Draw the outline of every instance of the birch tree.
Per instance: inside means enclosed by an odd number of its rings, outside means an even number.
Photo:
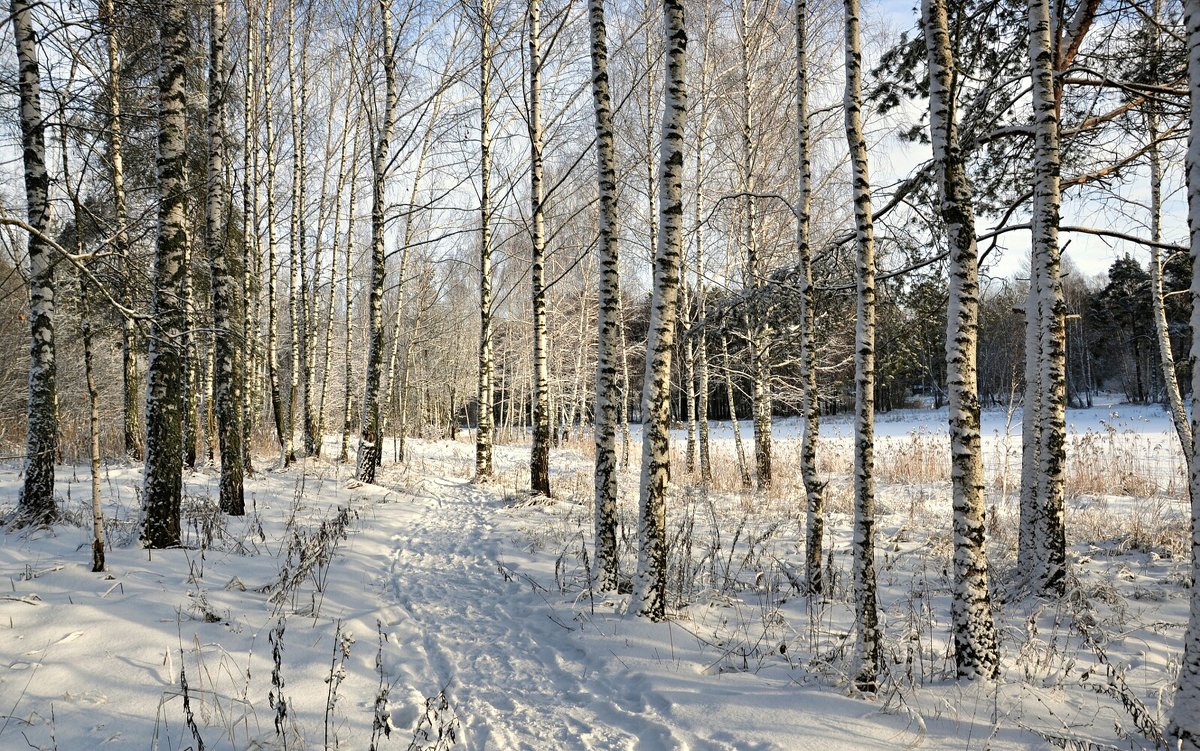
[[[529,0],[528,19],[529,49],[529,120],[528,125],[531,148],[531,257],[530,278],[532,302],[533,376],[533,417],[530,467],[531,491],[533,495],[550,497],[549,463],[550,424],[547,317],[545,279],[545,233],[543,136],[541,120],[542,53],[541,48],[541,0]]]
[[[109,122],[108,130],[110,171],[114,205],[113,251],[124,268],[120,294],[122,304],[131,308],[131,278],[130,244],[127,223],[127,209],[124,168],[124,122],[121,109],[122,65],[115,6],[113,0],[103,0],[102,18],[105,29],[108,70],[107,98]],[[123,441],[126,455],[139,460],[142,456],[142,432],[138,418],[139,408],[137,333],[134,321],[127,316],[122,319],[122,365]]]
[[[206,216],[206,238],[210,270],[214,336],[213,373],[221,461],[220,506],[225,513],[242,516],[245,511],[243,491],[243,434],[240,390],[244,385],[242,346],[238,340],[242,327],[242,299],[235,291],[236,281],[240,276],[235,249],[230,242],[225,211],[230,199],[225,178],[225,159],[227,67],[225,59],[225,45],[228,33],[226,0],[211,0],[209,16],[210,20],[208,114],[208,162]]]
[[[1058,114],[1054,73],[1055,59],[1051,40],[1053,33],[1049,0],[1028,0],[1029,49],[1034,145],[1034,194],[1031,218],[1031,265],[1033,276],[1030,293],[1036,300],[1036,318],[1031,323],[1036,326],[1038,353],[1036,412],[1036,487],[1035,532],[1033,537],[1039,589],[1048,592],[1062,592],[1066,575],[1064,507],[1065,503],[1065,305],[1062,292],[1058,230],[1061,199]],[[1035,312],[1032,302],[1027,313]],[[1023,442],[1033,438],[1023,434]],[[1023,488],[1028,483],[1023,474]]]
[[[951,611],[957,675],[964,678],[996,678],[998,671],[999,655],[991,609],[985,541],[985,499],[976,362],[979,293],[978,260],[971,185],[968,180],[958,136],[954,62],[950,42],[946,0],[922,0],[922,17],[929,69],[930,129],[933,154],[937,165],[941,213],[948,239],[950,284],[946,336],[947,382],[953,504],[954,588]]]
[[[1189,247],[1193,270],[1190,292],[1192,306],[1191,319],[1192,338],[1190,358],[1192,365],[1192,392],[1191,403],[1193,436],[1200,427],[1200,367],[1195,367],[1200,360],[1200,96],[1195,95],[1200,91],[1200,0],[1184,0],[1184,27],[1186,32],[1188,89],[1192,92],[1190,107],[1190,127],[1185,167],[1188,208]],[[1189,484],[1191,504],[1191,525],[1190,530],[1192,583],[1189,594],[1189,617],[1183,645],[1183,653],[1171,716],[1169,735],[1178,740],[1180,748],[1195,751],[1200,748],[1200,457],[1198,445],[1194,443],[1189,454]]]
[[[189,31],[186,5],[180,0],[165,0],[159,20],[160,44],[159,81],[159,126],[157,164],[159,201],[157,244],[154,260],[153,307],[149,356],[146,419],[147,431],[141,539],[148,548],[163,548],[180,545],[180,511],[182,483],[182,398],[183,354],[181,346],[186,314],[182,306],[187,236],[185,205],[186,117],[185,71],[189,60]]]
[[[616,510],[618,486],[616,443],[616,423],[624,418],[624,410],[619,403],[617,357],[625,354],[618,350],[620,319],[620,288],[617,204],[617,182],[613,138],[613,120],[609,84],[604,0],[588,0],[591,35],[592,90],[595,116],[597,175],[599,198],[599,267],[597,329],[597,369],[595,393],[595,505],[594,512],[595,578],[600,591],[617,590],[618,563]]]
[[[642,400],[644,418],[639,503],[638,563],[633,600],[640,615],[656,621],[666,616],[666,498],[670,475],[670,456],[669,451],[671,366],[679,282],[679,261],[683,251],[683,213],[682,190],[683,155],[687,91],[685,79],[686,28],[683,0],[664,0],[663,11],[666,63],[659,168],[659,234],[654,260],[651,307]]]
[[[824,486],[818,479],[816,461],[819,432],[819,402],[816,389],[815,344],[815,318],[812,263],[812,250],[810,245],[812,164],[808,102],[809,90],[808,35],[808,0],[798,0],[796,4],[796,99],[798,174],[796,217],[797,246],[799,263],[799,284],[801,411],[804,420],[800,448],[800,470],[806,498],[806,583],[809,594],[819,594],[823,588],[822,556],[824,531]]]
[[[477,393],[477,420],[475,466],[475,481],[485,481],[493,475],[492,450],[494,428],[493,409],[492,306],[492,202],[490,181],[492,168],[491,151],[492,145],[491,124],[492,114],[491,87],[493,44],[491,38],[493,0],[480,0],[477,6],[480,41],[480,163],[479,308],[480,327],[478,356]]]
[[[1183,636],[1183,658],[1180,664],[1180,677],[1175,692],[1175,704],[1171,711],[1170,735],[1178,740],[1182,749],[1193,751],[1200,749],[1200,460],[1198,444],[1193,444],[1189,456],[1189,485],[1192,508],[1192,584],[1190,589],[1187,632]],[[1188,205],[1189,256],[1192,260],[1192,383],[1192,435],[1200,430],[1200,367],[1196,367],[1200,359],[1200,97],[1193,95],[1189,110],[1190,125],[1186,166]],[[1188,87],[1194,92],[1200,90],[1200,0],[1183,0],[1183,27],[1187,34]]]
[[[356,478],[361,482],[373,484],[380,456],[382,439],[380,405],[380,393],[383,365],[383,316],[382,305],[386,275],[385,237],[385,189],[390,163],[390,149],[395,123],[397,100],[396,59],[392,29],[390,0],[379,0],[383,71],[385,79],[385,98],[372,155],[372,187],[370,288],[368,308],[368,352],[359,437]]]
[[[11,0],[11,18],[17,53],[23,164],[28,223],[33,232],[28,235],[27,248],[30,269],[29,286],[30,357],[26,453],[24,465],[24,481],[18,503],[18,524],[45,525],[55,520],[57,513],[54,498],[54,465],[57,451],[56,378],[54,333],[55,300],[52,249],[46,238],[50,220],[49,183],[45,153],[45,123],[42,110],[37,35],[33,19],[33,5],[27,0]]]
[[[861,56],[858,0],[845,0],[845,122],[851,162],[856,226],[856,280],[854,476],[853,583],[857,630],[855,653],[855,685],[861,691],[871,693],[877,691],[877,675],[882,660],[874,552],[875,524],[874,439],[875,334],[875,262],[874,231],[867,147],[862,119]]]

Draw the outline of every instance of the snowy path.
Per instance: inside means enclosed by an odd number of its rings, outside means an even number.
[[[398,671],[407,673],[408,686],[444,686],[451,709],[462,723],[462,739],[468,749],[586,748],[595,749],[733,749],[731,744],[702,740],[682,730],[665,715],[670,705],[648,690],[642,678],[622,672],[616,658],[606,655],[614,665],[587,653],[577,631],[554,622],[550,606],[526,580],[503,576],[498,567],[500,541],[490,517],[499,504],[463,481],[431,479],[425,482],[430,492],[403,533],[396,536],[388,581],[400,613],[392,628],[405,648]],[[395,717],[401,727],[414,717]]]

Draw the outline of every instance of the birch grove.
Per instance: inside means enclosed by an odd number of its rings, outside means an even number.
[[[462,502],[474,521],[509,515],[552,539],[556,583],[581,623],[627,612],[651,635],[674,619],[721,656],[710,671],[791,671],[864,700],[937,696],[951,680],[1002,688],[1077,665],[1069,684],[1115,701],[1150,744],[1200,748],[1200,464],[1196,447],[1200,345],[1200,0],[960,2],[924,0],[914,10],[771,0],[662,1],[471,0],[465,3],[167,0],[48,5],[12,0],[8,106],[14,144],[9,198],[0,216],[0,453],[12,464],[0,518],[29,544],[79,525],[93,570],[118,569],[121,546],[207,550],[215,538],[247,555],[270,506],[258,489],[281,478],[354,510],[381,497]],[[1104,597],[1131,581],[1167,647],[1153,650],[1159,706],[1098,624],[1122,609]],[[480,560],[508,579],[528,575],[487,547]],[[1024,717],[1032,694],[1023,691],[998,717]],[[131,461],[141,482],[113,503]],[[1106,744],[1040,730],[1046,743]],[[1057,662],[1058,636],[1084,648]]]

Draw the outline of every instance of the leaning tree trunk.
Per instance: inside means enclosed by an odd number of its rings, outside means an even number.
[[[541,86],[542,64],[541,41],[541,11],[540,0],[529,0],[529,52],[530,78],[529,101],[529,133],[531,145],[531,240],[532,254],[531,267],[533,362],[533,417],[530,467],[531,491],[533,495],[550,496],[549,467],[550,424],[547,352],[548,346],[545,274],[545,244],[543,135],[541,121]]]
[[[1190,589],[1188,626],[1184,638],[1183,652],[1172,712],[1169,734],[1178,741],[1181,748],[1193,751],[1200,749],[1200,458],[1197,454],[1197,445],[1193,444],[1188,452],[1191,507],[1191,555],[1192,585]],[[1187,61],[1189,89],[1192,93],[1190,108],[1190,128],[1185,170],[1188,204],[1188,225],[1190,233],[1190,257],[1193,269],[1190,293],[1192,303],[1191,324],[1192,333],[1191,359],[1194,363],[1200,360],[1200,94],[1200,18],[1200,0],[1184,0],[1184,24],[1187,34]],[[1200,412],[1200,368],[1192,367],[1192,432],[1196,434]]]
[[[225,210],[229,201],[225,179],[226,88],[227,74],[224,49],[228,29],[225,0],[212,0],[210,8],[210,39],[208,117],[208,154],[206,236],[211,274],[211,288],[214,332],[213,374],[221,460],[220,507],[223,512],[242,516],[245,512],[243,489],[243,434],[240,390],[243,386],[242,346],[237,337],[242,327],[243,301],[234,288],[240,276],[237,250],[229,240]]]
[[[822,555],[824,531],[824,485],[818,478],[816,462],[819,431],[819,402],[816,390],[815,343],[815,317],[812,270],[812,250],[810,244],[811,181],[810,130],[808,112],[808,73],[807,0],[797,0],[797,60],[796,79],[798,138],[798,203],[796,208],[797,242],[800,273],[800,368],[803,426],[800,450],[800,471],[806,498],[806,584],[809,594],[819,594],[823,589]]]
[[[684,136],[687,93],[685,78],[686,34],[683,0],[664,0],[663,11],[666,48],[666,67],[659,172],[659,235],[655,257],[642,403],[643,419],[642,463],[640,483],[638,562],[634,596],[639,615],[655,620],[662,620],[666,614],[667,543],[666,538],[666,497],[670,475],[670,454],[669,449],[671,365],[677,311],[680,259],[683,248],[683,217],[682,184]]]
[[[866,140],[862,122],[861,59],[858,0],[845,0],[845,122],[851,160],[857,239],[857,253],[855,361],[855,414],[853,573],[853,586],[857,625],[855,686],[861,691],[872,693],[878,689],[878,671],[882,660],[874,552],[875,524],[874,435],[875,342],[875,255],[873,219]]]
[[[122,65],[114,0],[104,0],[103,16],[107,46],[108,77],[109,153],[111,168],[111,183],[114,199],[114,227],[113,252],[122,266],[122,279],[120,289],[121,303],[127,307],[132,305],[132,268],[129,256],[130,246],[127,224],[127,210],[124,180],[123,121],[120,101]],[[139,460],[142,456],[142,433],[138,418],[139,402],[136,323],[127,316],[122,319],[122,386],[123,408],[123,441],[126,455]]]
[[[54,498],[54,464],[57,452],[56,376],[54,336],[55,287],[53,277],[52,249],[47,240],[49,225],[49,179],[45,161],[45,122],[42,115],[37,39],[29,0],[13,0],[10,8],[18,60],[18,85],[28,223],[32,229],[27,244],[30,266],[30,356],[27,443],[23,485],[18,504],[18,523],[42,526],[51,523],[57,514]]]
[[[490,97],[492,66],[490,39],[492,4],[490,0],[479,0],[480,62],[480,311],[480,324],[478,356],[476,453],[475,458],[475,479],[483,482],[493,475],[492,450],[494,437],[493,394],[492,320],[492,243],[491,234],[492,210],[490,190],[491,154],[491,118],[492,104]]]
[[[189,28],[186,5],[180,0],[166,0],[160,17],[159,122],[157,166],[159,187],[158,235],[153,274],[153,303],[148,374],[146,462],[144,471],[142,541],[149,548],[174,547],[181,543],[180,515],[183,448],[182,444],[183,358],[181,343],[187,316],[182,304],[186,269],[184,263],[187,240],[185,203],[186,123],[186,70],[189,60]]]
[[[1038,310],[1038,338],[1041,355],[1038,368],[1039,400],[1038,470],[1037,475],[1038,529],[1034,537],[1039,567],[1039,589],[1044,592],[1061,593],[1065,587],[1066,563],[1064,512],[1065,502],[1065,305],[1060,274],[1060,250],[1058,239],[1060,196],[1059,130],[1052,53],[1052,24],[1049,0],[1029,0],[1028,9],[1031,66],[1035,172],[1034,199],[1031,217],[1033,261],[1031,265],[1036,270]]]
[[[82,346],[88,414],[90,497],[92,514],[92,572],[103,572],[105,563],[103,518],[101,498],[101,457],[100,448],[99,397],[95,377],[92,317],[87,277],[91,275],[91,263],[85,263],[77,275],[79,290],[79,329]],[[68,190],[72,208],[72,219],[75,229],[75,253],[82,258],[85,253],[83,228],[84,212],[79,193],[79,182],[72,183],[69,160],[68,135],[67,121],[61,120],[61,139],[62,179]],[[59,103],[60,110],[65,110],[66,98],[60,94]]]
[[[396,75],[396,60],[391,27],[391,6],[389,0],[379,0],[386,94],[382,123],[372,155],[371,272],[371,285],[369,299],[369,340],[357,459],[357,479],[364,483],[374,483],[381,450],[380,392],[383,364],[383,327],[382,304],[386,274],[385,237],[385,189],[390,159],[390,143],[395,125],[395,114],[398,98]]]
[[[1188,415],[1179,386],[1167,319],[1164,292],[1162,248],[1156,243],[1150,246],[1150,272],[1153,315],[1162,379],[1175,429],[1185,456],[1191,452],[1192,433]],[[1146,106],[1144,116],[1149,144],[1150,232],[1153,243],[1162,242],[1162,180],[1163,174],[1159,141],[1158,102],[1153,100]],[[1154,41],[1149,52],[1156,59],[1161,53],[1156,25],[1161,14],[1161,2],[1155,1],[1152,22],[1146,23]]]
[[[588,0],[591,36],[592,89],[595,115],[597,173],[599,200],[599,268],[597,326],[597,371],[595,395],[595,505],[594,509],[595,573],[597,587],[602,591],[616,591],[618,584],[617,517],[618,472],[616,448],[616,421],[624,419],[624,410],[620,404],[617,362],[620,324],[620,286],[617,214],[617,186],[611,100],[609,87],[604,0]]]
[[[948,238],[950,284],[947,317],[946,357],[953,506],[954,553],[954,587],[951,611],[957,675],[962,678],[994,678],[998,675],[999,655],[990,599],[987,555],[985,548],[985,494],[976,363],[979,296],[978,259],[971,191],[958,138],[954,89],[954,69],[945,0],[923,0],[922,17],[929,66],[930,125],[933,153],[939,169],[940,209]]]

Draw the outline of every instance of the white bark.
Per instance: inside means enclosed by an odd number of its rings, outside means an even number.
[[[664,0],[663,11],[666,52],[666,69],[659,169],[659,236],[655,256],[645,372],[642,401],[644,419],[640,486],[638,560],[634,599],[639,615],[655,620],[665,619],[667,549],[666,532],[666,498],[670,475],[669,447],[671,364],[679,281],[679,262],[683,246],[683,216],[682,193],[683,152],[687,91],[685,80],[685,56],[687,40],[682,0]]]
[[[617,523],[616,512],[618,485],[616,446],[616,426],[618,420],[624,420],[624,410],[619,403],[619,389],[616,358],[625,354],[617,351],[620,323],[620,287],[617,212],[617,183],[614,151],[612,113],[607,66],[607,51],[604,0],[588,0],[591,35],[592,90],[595,117],[597,173],[599,199],[599,266],[597,328],[597,370],[595,391],[594,562],[596,585],[602,591],[615,591],[618,585]]]
[[[979,296],[978,259],[971,189],[958,139],[954,87],[955,73],[948,27],[946,0],[922,0],[922,16],[929,68],[930,128],[933,153],[938,168],[940,208],[948,239],[950,284],[947,318],[946,360],[953,505],[954,587],[951,610],[957,675],[961,678],[994,678],[998,675],[999,656],[994,623],[991,612],[987,556],[985,546],[985,495],[976,364]]]
[[[1061,201],[1058,121],[1051,40],[1052,28],[1049,0],[1028,0],[1031,60],[1035,173],[1034,200],[1031,218],[1033,264],[1035,274],[1039,316],[1038,337],[1041,357],[1038,370],[1039,398],[1038,470],[1037,475],[1038,529],[1035,538],[1039,568],[1039,588],[1046,592],[1061,592],[1065,585],[1066,572],[1064,511],[1065,505],[1065,306],[1060,275],[1060,249],[1058,241],[1059,210]]]
[[[361,482],[373,484],[380,456],[382,439],[380,409],[380,393],[383,363],[383,327],[382,302],[386,277],[386,260],[384,242],[385,189],[390,163],[390,151],[395,123],[398,95],[396,75],[396,57],[393,38],[390,0],[379,0],[380,25],[385,83],[384,107],[372,155],[371,274],[368,315],[369,340],[359,437],[356,478]]]
[[[243,298],[235,292],[235,280],[239,279],[238,256],[229,240],[225,209],[229,202],[225,179],[226,89],[228,77],[224,51],[228,28],[225,0],[211,0],[208,109],[208,153],[206,232],[210,269],[214,335],[213,360],[213,375],[221,459],[220,504],[222,511],[234,515],[244,515],[243,474],[243,436],[240,389],[244,386],[242,346],[238,339],[242,328]]]
[[[18,523],[41,525],[51,523],[57,516],[54,494],[54,464],[57,452],[56,377],[54,334],[55,291],[51,248],[44,240],[50,221],[49,179],[45,161],[45,124],[42,111],[37,39],[31,3],[27,0],[13,0],[11,8],[18,63],[18,83],[25,187],[28,223],[36,232],[29,234],[27,246],[30,270],[29,281],[30,360],[26,455],[24,466],[24,482],[18,503]]]
[[[146,459],[143,488],[142,543],[151,548],[173,547],[180,543],[180,510],[182,483],[182,440],[183,364],[182,339],[187,317],[182,305],[186,268],[184,264],[187,243],[185,206],[186,118],[185,70],[189,59],[187,12],[182,0],[165,1],[160,18],[159,109],[159,130],[157,164],[159,195],[158,237],[154,262],[153,307],[148,374]]]
[[[1191,289],[1192,312],[1191,317],[1192,339],[1190,360],[1192,364],[1192,392],[1191,403],[1193,436],[1200,427],[1200,368],[1195,366],[1200,360],[1200,96],[1196,95],[1200,90],[1200,0],[1184,0],[1184,24],[1187,35],[1187,65],[1189,90],[1193,93],[1190,104],[1190,128],[1186,161],[1186,180],[1191,259],[1193,266]],[[1190,588],[1188,627],[1184,636],[1183,653],[1171,716],[1169,735],[1178,740],[1180,748],[1192,751],[1200,750],[1200,463],[1195,442],[1188,453],[1191,506],[1191,562],[1192,584]]]
[[[872,693],[878,689],[878,672],[882,658],[874,554],[875,522],[874,441],[875,323],[875,260],[874,233],[867,150],[861,111],[861,56],[858,0],[845,0],[845,123],[851,160],[855,212],[857,256],[855,356],[855,438],[854,467],[853,594],[856,612],[855,685],[860,691]]]
[[[530,470],[532,495],[550,496],[549,467],[550,428],[547,315],[545,281],[545,226],[543,136],[541,120],[541,84],[542,72],[541,31],[541,0],[530,0],[528,17],[529,31],[529,133],[531,148],[531,279],[533,359],[533,415]]]
[[[490,189],[492,136],[491,131],[492,106],[491,97],[492,54],[491,30],[493,7],[492,0],[480,0],[478,5],[480,42],[480,191],[480,328],[478,358],[477,403],[478,407],[475,467],[475,479],[482,482],[493,475],[492,452],[494,428],[493,407],[494,403],[493,384],[492,331],[492,210]]]
[[[123,305],[131,307],[132,270],[129,255],[129,243],[124,168],[123,120],[120,101],[121,83],[121,60],[114,0],[103,0],[102,19],[105,25],[108,71],[109,158],[111,167],[111,180],[114,199],[114,232],[113,251],[121,263],[124,277],[121,283],[120,298]],[[138,361],[135,323],[127,317],[122,320],[123,400],[123,437],[125,452],[131,458],[138,459],[142,457],[142,432],[139,421]]]
[[[798,172],[798,201],[796,209],[797,246],[799,261],[801,330],[800,335],[800,370],[803,424],[800,451],[800,471],[806,498],[806,584],[811,595],[823,591],[824,484],[819,481],[816,463],[819,428],[819,401],[817,393],[815,358],[815,317],[810,236],[811,194],[812,173],[808,108],[808,37],[807,28],[808,0],[798,0],[796,5],[797,63],[796,69]]]

